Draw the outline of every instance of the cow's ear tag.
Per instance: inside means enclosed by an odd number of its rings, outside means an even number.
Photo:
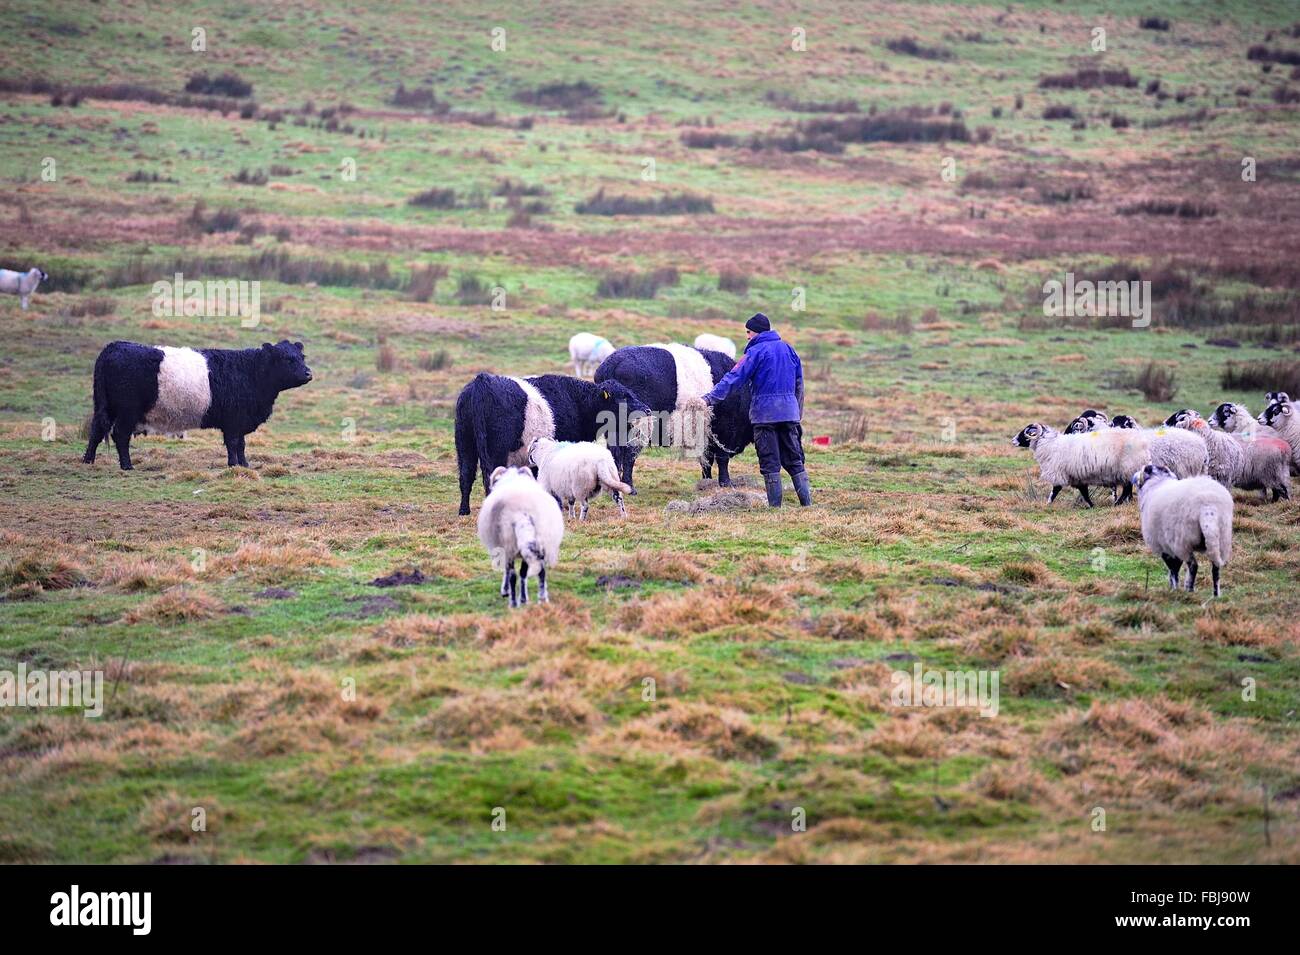
[[[610,400],[610,393],[606,390],[602,390],[603,400]]]

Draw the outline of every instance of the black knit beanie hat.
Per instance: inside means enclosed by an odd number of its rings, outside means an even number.
[[[746,328],[757,333],[761,333],[771,330],[771,325],[770,321],[766,315],[760,312],[752,316],[745,324]]]

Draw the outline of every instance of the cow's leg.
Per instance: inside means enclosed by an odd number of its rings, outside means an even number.
[[[730,456],[720,452],[716,456],[718,467],[718,482],[720,487],[730,487],[732,483],[729,473],[729,464]]]
[[[705,450],[700,460],[702,480],[708,480],[712,478],[712,466],[714,462],[715,456],[713,447],[710,444]]]
[[[129,451],[131,439],[135,428],[135,422],[120,417],[114,423],[112,435],[119,457],[119,463],[122,470],[132,470],[133,466]]]
[[[223,432],[223,440],[227,450],[228,460],[228,467],[235,467],[239,464],[237,447],[238,445],[239,436],[232,432]]]
[[[90,464],[94,463],[99,445],[107,435],[109,430],[102,422],[102,415],[94,414],[91,419],[89,437],[87,447],[83,457],[83,463]]]

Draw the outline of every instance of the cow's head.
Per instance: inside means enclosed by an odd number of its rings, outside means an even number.
[[[267,367],[270,380],[279,391],[300,387],[310,382],[313,376],[305,361],[302,343],[283,340],[276,344],[264,343],[261,348],[262,357]]]

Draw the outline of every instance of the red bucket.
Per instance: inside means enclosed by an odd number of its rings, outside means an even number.
[[[824,447],[829,447],[831,443],[831,436],[827,435],[819,435],[813,437],[812,441],[814,445]]]

